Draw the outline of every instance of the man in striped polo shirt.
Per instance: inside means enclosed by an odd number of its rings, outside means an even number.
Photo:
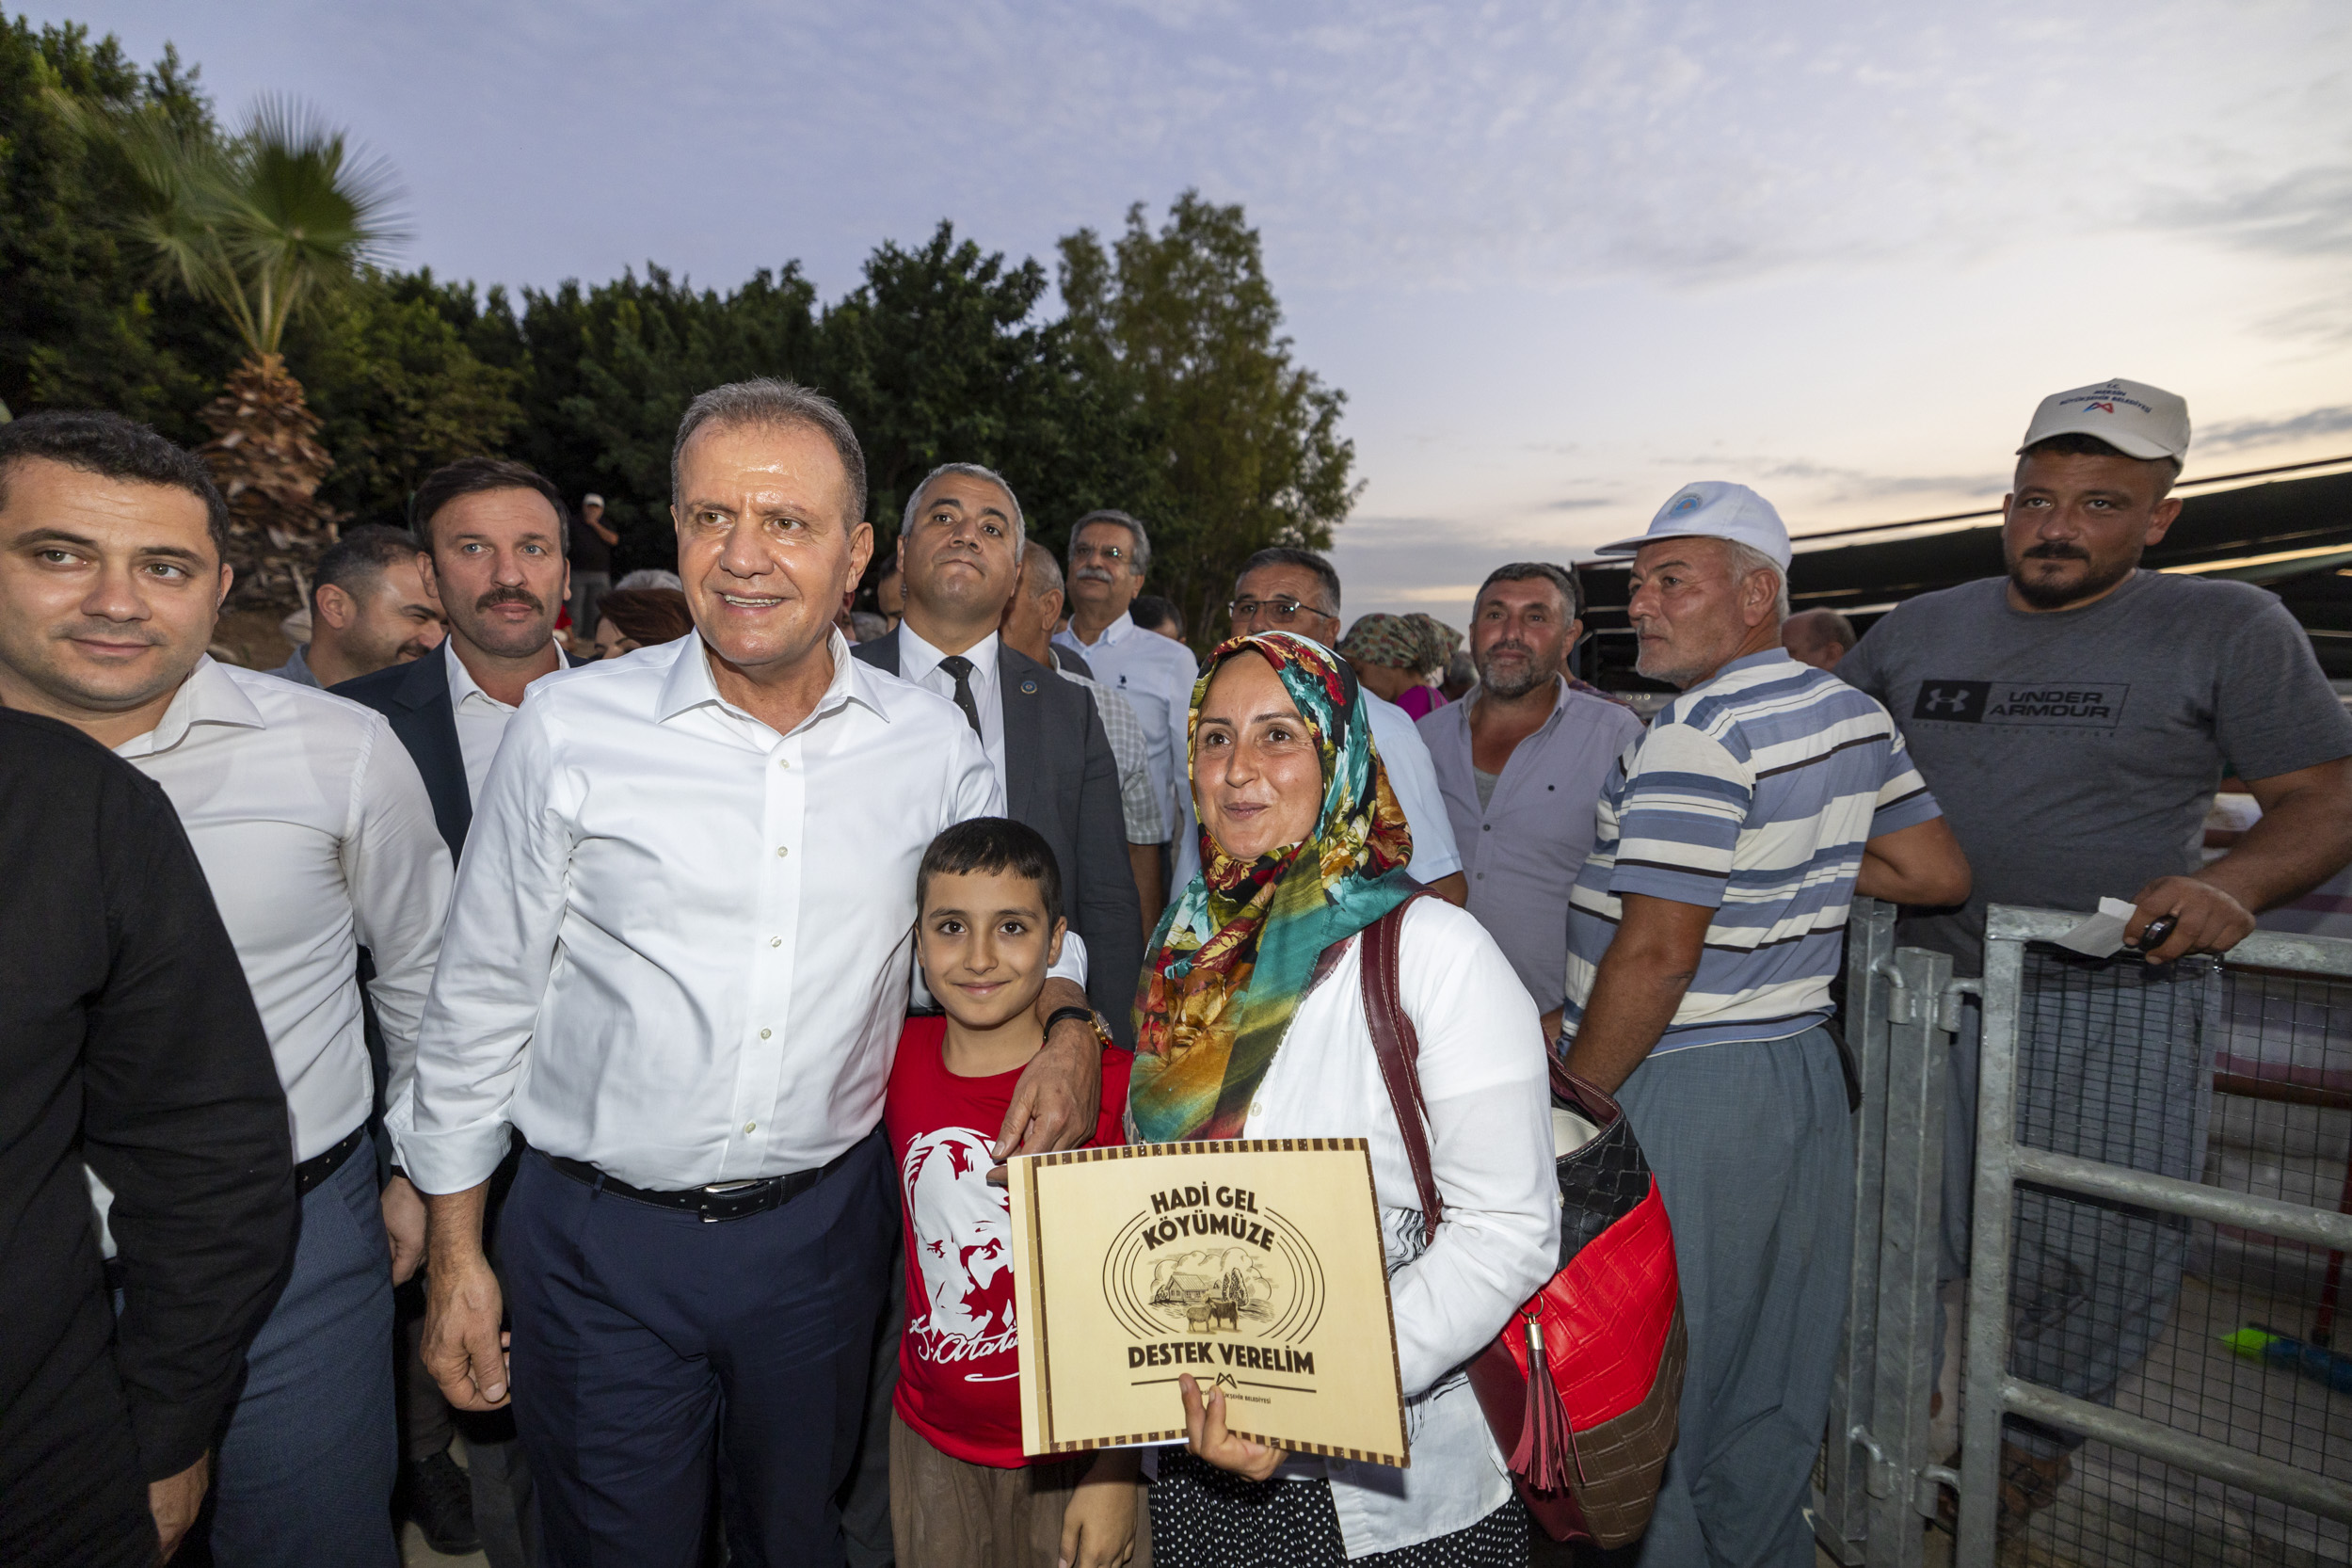
[[[1969,869],[1883,707],[1783,649],[1789,546],[1780,517],[1761,496],[1739,485],[1703,481],[1675,492],[1643,535],[1601,552],[1634,555],[1631,607],[1640,673],[1683,690],[1621,757],[1597,804],[1595,846],[1572,894],[1562,1042],[1568,1068],[1617,1095],[1656,1174],[1673,1228],[1689,1342],[1678,1440],[1640,1559],[1648,1565],[1813,1564],[1815,1548],[1801,1512],[1825,1418],[1849,1268],[1854,1146],[1829,995],[1854,892],[1907,904],[1949,904],[1967,896]]]

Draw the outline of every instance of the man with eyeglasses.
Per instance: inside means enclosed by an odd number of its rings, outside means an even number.
[[[1188,646],[1135,625],[1128,609],[1144,585],[1151,552],[1144,524],[1123,511],[1102,510],[1082,516],[1073,527],[1067,563],[1071,622],[1053,641],[1081,659],[1093,679],[1125,695],[1145,726],[1155,785],[1176,808],[1170,820],[1179,822],[1174,852],[1176,861],[1197,863],[1190,799],[1186,727],[1198,662]],[[1172,894],[1182,888],[1185,877],[1173,877],[1165,885]]]
[[[1365,688],[1374,741],[1413,835],[1413,855],[1407,869],[1434,893],[1458,906],[1467,904],[1467,883],[1432,757],[1411,715]],[[1289,631],[1335,648],[1340,634],[1341,583],[1334,568],[1320,553],[1293,547],[1273,547],[1258,551],[1244,563],[1228,607],[1233,635]],[[1174,888],[1181,888],[1199,867],[1196,843],[1181,843]]]

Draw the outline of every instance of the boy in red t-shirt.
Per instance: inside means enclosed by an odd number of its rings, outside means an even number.
[[[995,1132],[1003,1126],[1020,1073],[1044,1043],[1033,1007],[1064,937],[1059,871],[1049,844],[1031,827],[1006,819],[984,817],[950,827],[929,845],[919,871],[917,952],[926,984],[947,1016],[908,1019],[888,1085],[884,1116],[901,1182],[905,1240],[907,1309],[888,1452],[895,1557],[906,1568],[1118,1568],[1133,1552],[1138,1499],[1138,1458],[1132,1449],[1032,1463],[1022,1453],[1007,1190],[986,1183]],[[1119,1144],[1131,1059],[1106,1042],[1096,1144]]]

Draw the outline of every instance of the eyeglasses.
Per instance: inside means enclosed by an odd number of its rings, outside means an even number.
[[[1074,563],[1086,560],[1102,559],[1116,563],[1126,560],[1128,552],[1125,547],[1115,545],[1106,546],[1096,546],[1073,543],[1069,548],[1069,559]]]
[[[1289,599],[1272,599],[1263,600],[1241,599],[1229,602],[1227,609],[1234,624],[1238,626],[1256,619],[1262,612],[1265,618],[1279,627],[1288,627],[1303,615],[1318,618],[1336,618],[1319,607]]]

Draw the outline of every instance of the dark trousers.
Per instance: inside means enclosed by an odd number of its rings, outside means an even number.
[[[894,1203],[887,1148],[878,1131],[825,1179],[779,1210],[715,1224],[592,1189],[526,1154],[500,1225],[499,1243],[512,1317],[514,1411],[536,1491],[544,1560],[552,1568],[696,1568],[717,1459],[726,1464],[725,1523],[731,1560],[746,1568],[840,1568],[844,1555],[837,1496],[856,1448],[867,1388],[871,1342],[892,1254]]]
[[[152,1565],[158,1544],[135,1445],[129,1406],[109,1347],[113,1314],[98,1292],[94,1261],[90,1264],[89,1301],[69,1338],[46,1358],[41,1377],[17,1407],[0,1410],[0,1562],[18,1568],[106,1568]]]

